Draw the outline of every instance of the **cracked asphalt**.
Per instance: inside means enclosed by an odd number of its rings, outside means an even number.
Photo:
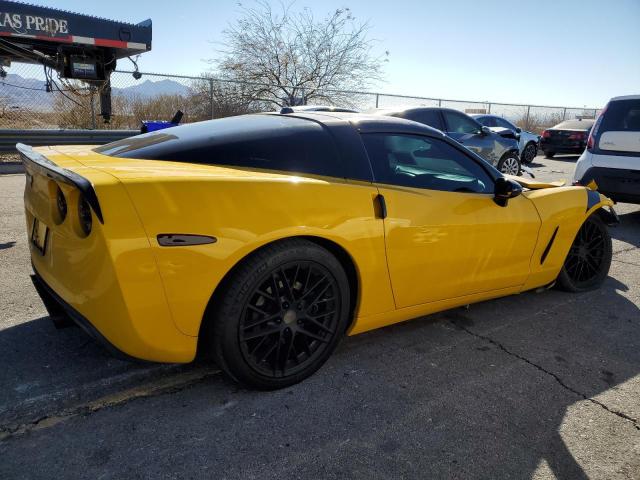
[[[614,254],[610,275],[600,290],[585,294],[570,294],[554,290],[517,295],[446,312],[345,339],[327,365],[307,381],[285,390],[267,393],[247,391],[225,381],[214,365],[201,363],[187,366],[135,364],[113,359],[77,328],[54,330],[30,282],[30,270],[21,201],[24,178],[20,175],[0,176],[0,454],[0,479],[79,478],[303,478],[433,478],[640,479],[640,206],[621,204],[616,207],[623,223],[613,230]],[[533,166],[538,179],[570,178],[576,157],[560,157],[550,161],[537,156]]]

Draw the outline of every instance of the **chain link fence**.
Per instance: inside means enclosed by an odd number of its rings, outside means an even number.
[[[252,84],[217,79],[212,77],[143,73],[140,80],[133,79],[132,72],[116,71],[111,75],[112,97],[112,120],[106,125],[100,115],[99,92],[83,83],[54,78],[54,84],[47,84],[42,66],[30,64],[13,63],[4,78],[0,78],[0,129],[66,128],[71,129],[138,129],[142,120],[169,120],[178,109],[184,112],[183,123],[259,111],[274,110],[275,105],[265,100],[251,97]],[[565,119],[582,118],[594,118],[600,111],[594,108],[577,108],[466,101],[366,92],[326,91],[322,99],[306,98],[307,103],[328,104],[327,97],[340,105],[364,111],[376,108],[402,108],[423,106],[452,108],[468,113],[490,113],[505,117],[524,129],[538,132]],[[305,98],[303,90],[300,97]]]

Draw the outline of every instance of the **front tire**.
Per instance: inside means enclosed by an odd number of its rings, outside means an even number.
[[[249,387],[266,390],[282,388],[295,384],[311,375],[323,365],[338,344],[348,325],[350,298],[348,279],[339,261],[327,250],[308,240],[292,239],[270,245],[256,252],[243,261],[227,281],[209,319],[213,324],[209,338],[216,362],[229,377]]]
[[[497,165],[497,168],[501,173],[516,176],[520,175],[521,171],[520,165],[520,161],[516,154],[508,152],[501,158]]]
[[[608,275],[612,259],[612,241],[607,226],[598,215],[594,213],[583,223],[574,240],[558,278],[558,287],[566,291],[575,292],[581,292],[591,290],[599,287]]]
[[[522,162],[526,164],[531,164],[537,154],[537,145],[533,142],[531,142],[526,145],[522,155]]]

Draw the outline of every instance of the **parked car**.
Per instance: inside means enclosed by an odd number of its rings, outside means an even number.
[[[599,190],[616,201],[640,204],[640,95],[612,98],[595,123],[588,138],[586,149],[577,162],[573,180],[578,184],[586,185],[595,180]]]
[[[485,127],[469,116],[457,110],[445,108],[419,107],[400,110],[377,110],[372,113],[397,117],[419,122],[441,131],[474,152],[479,155],[503,173],[513,175],[520,175],[521,171],[518,144],[515,138],[505,138]]]
[[[543,151],[546,158],[553,158],[555,154],[559,153],[564,154],[581,154],[586,147],[588,137],[595,120],[589,119],[577,119],[573,120],[566,120],[558,124],[553,127],[543,131],[540,142],[540,147]]]
[[[325,105],[300,105],[302,106],[282,107],[280,113],[307,112],[335,112],[354,113],[358,113],[358,111],[350,108],[340,107]]]
[[[24,199],[34,283],[52,317],[60,324],[73,320],[116,353],[151,361],[185,363],[208,351],[229,378],[260,389],[281,388],[300,381],[319,369],[345,334],[352,335],[438,311],[553,284],[574,292],[597,288],[608,274],[611,258],[611,241],[606,224],[613,201],[583,186],[556,188],[552,185],[504,175],[475,154],[435,129],[402,119],[349,113],[289,113],[253,114],[194,123],[136,136],[101,146],[59,146],[34,148],[17,144],[27,172]]]
[[[506,129],[515,135],[519,146],[519,154],[521,162],[525,164],[530,164],[537,154],[540,139],[540,135],[527,131],[523,130],[504,118],[496,115],[485,114],[470,115],[482,125],[495,129]]]

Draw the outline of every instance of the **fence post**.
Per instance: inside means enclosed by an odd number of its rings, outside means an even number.
[[[597,115],[597,109],[594,109],[594,113],[593,118],[596,119]]]
[[[380,94],[376,93],[376,97],[375,106],[376,109],[379,108],[379,95]]]
[[[567,109],[565,106],[563,109],[563,121],[566,120],[566,115]]]
[[[526,118],[525,123],[526,125],[526,129],[529,129],[530,127],[529,122],[530,114],[530,110],[531,106],[529,105],[527,105]]]
[[[96,125],[95,104],[95,89],[94,91],[92,87],[90,98],[91,115],[91,119],[92,129],[96,130]]]
[[[488,103],[487,109],[487,113],[490,114],[491,112],[491,103]]]
[[[212,120],[214,117],[214,98],[213,91],[214,87],[213,80],[211,77],[209,80],[209,90],[210,112],[210,116]]]
[[[438,99],[438,107],[441,107],[441,104],[442,100],[440,99]]]

